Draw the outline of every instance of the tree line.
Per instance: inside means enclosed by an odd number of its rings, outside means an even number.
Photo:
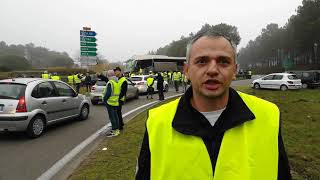
[[[37,47],[31,43],[24,45],[7,45],[5,41],[0,41],[0,71],[26,70],[34,68],[62,67],[72,67],[74,64],[73,60],[69,56],[66,52],[62,52],[62,53],[54,51],[50,51],[49,49],[42,47]]]
[[[261,34],[253,40],[250,40],[246,46],[239,51],[238,56],[238,61],[242,68],[253,69],[260,71],[271,72],[296,69],[320,69],[320,0],[303,0],[302,5],[297,8],[296,12],[297,14],[291,16],[283,27],[279,27],[278,24],[271,23],[261,30]]]
[[[239,44],[241,39],[238,31],[236,26],[229,25],[224,23],[219,24],[215,25],[204,24],[199,31],[198,31],[194,34],[195,33],[190,33],[187,37],[183,36],[178,40],[174,41],[173,41],[169,44],[163,47],[158,48],[157,50],[148,52],[148,54],[155,55],[164,55],[176,57],[185,57],[186,55],[186,48],[187,44],[191,39],[193,36],[199,33],[204,31],[211,30],[223,35],[227,36],[237,45]]]

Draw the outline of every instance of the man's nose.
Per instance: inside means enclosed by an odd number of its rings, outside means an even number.
[[[211,76],[219,74],[218,73],[218,65],[215,60],[211,60],[209,64],[208,63],[207,71],[207,75]]]

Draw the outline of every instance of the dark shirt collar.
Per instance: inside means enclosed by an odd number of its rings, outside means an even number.
[[[254,115],[247,106],[236,91],[229,87],[229,97],[228,102],[226,108],[220,116],[214,126],[212,127],[208,120],[197,110],[191,105],[191,98],[193,94],[192,87],[189,87],[185,94],[181,98],[179,102],[175,116],[172,123],[173,128],[180,132],[184,134],[197,136],[204,137],[209,137],[217,136],[225,131],[241,124],[247,121],[255,119]]]

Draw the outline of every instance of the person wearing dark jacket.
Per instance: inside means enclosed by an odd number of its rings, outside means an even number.
[[[164,96],[163,91],[164,87],[163,86],[164,80],[161,74],[162,73],[157,73],[157,88],[159,96],[159,100],[161,101],[164,100]]]
[[[265,100],[232,89],[230,85],[236,74],[237,67],[236,62],[236,48],[233,42],[227,37],[211,30],[198,32],[187,46],[186,62],[184,69],[187,78],[191,81],[191,85],[182,97],[150,110],[146,124],[146,130],[137,164],[136,179],[191,179],[240,180],[256,179],[261,180],[291,180],[289,164],[281,134],[280,111],[276,105]]]
[[[121,71],[120,67],[116,67],[114,70],[115,74],[118,79],[118,83],[119,85],[121,90],[119,96],[119,106],[117,110],[118,117],[119,121],[119,129],[122,130],[124,125],[123,119],[122,116],[122,105],[124,105],[126,99],[127,87],[128,84],[126,79],[121,72]]]
[[[99,78],[101,80],[106,82],[107,84],[108,82],[108,77],[105,76],[101,73],[97,73],[96,76],[97,74],[97,78]]]
[[[91,86],[91,77],[89,73],[86,73],[85,79],[84,82],[86,86],[87,92],[90,92]]]

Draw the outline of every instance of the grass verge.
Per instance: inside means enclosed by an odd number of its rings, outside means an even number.
[[[290,163],[291,168],[294,179],[301,179],[316,180],[320,179],[320,92],[318,89],[314,90],[303,89],[296,91],[288,91],[284,92],[276,90],[256,90],[246,87],[238,87],[237,89],[243,92],[254,95],[272,102],[278,105],[281,111],[282,127],[282,133]],[[122,180],[134,179],[136,160],[142,140],[145,128],[145,121],[147,117],[147,113],[143,112],[131,120],[126,126],[124,133],[117,137],[110,139],[106,139],[80,166],[69,178],[73,180],[84,179],[88,180],[95,179],[111,179]],[[106,151],[101,150],[106,147]]]

